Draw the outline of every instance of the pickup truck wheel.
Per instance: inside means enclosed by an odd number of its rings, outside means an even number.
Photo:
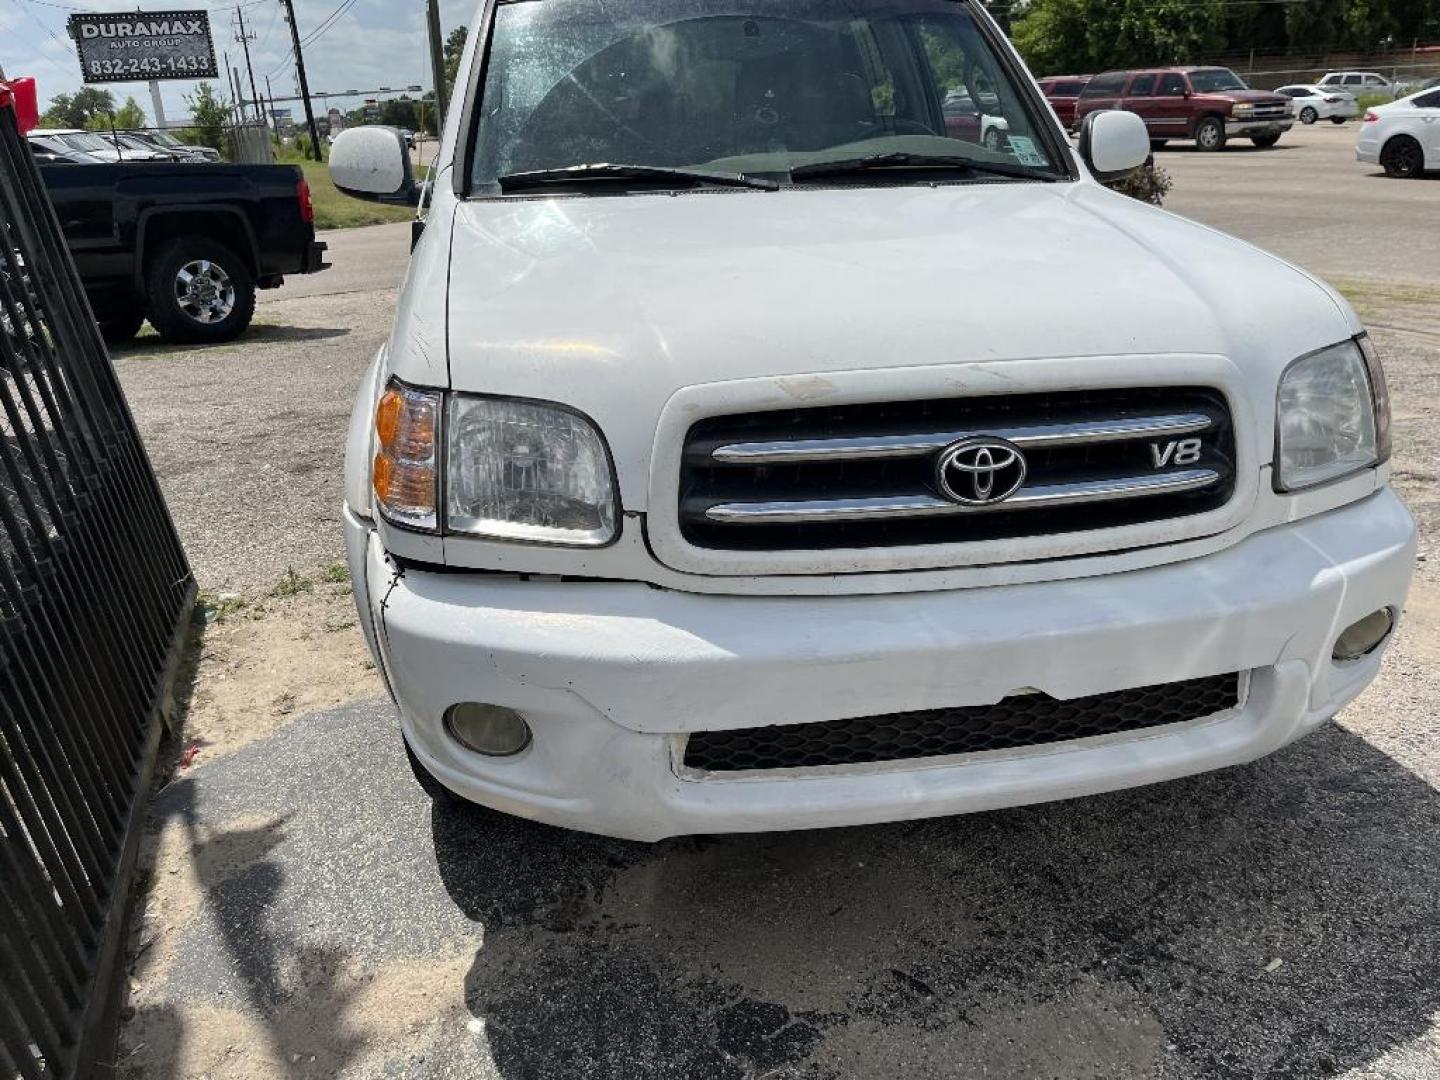
[[[180,237],[164,247],[150,265],[146,280],[149,319],[164,340],[175,343],[212,343],[232,340],[247,328],[254,314],[255,286],[250,271],[242,259],[227,246],[202,236]]]
[[[1257,148],[1267,149],[1276,145],[1281,137],[1279,133],[1251,137],[1252,142]]]
[[[1314,124],[1318,118],[1318,114],[1314,107],[1307,106],[1300,111],[1298,118],[1301,123],[1307,125]]]
[[[138,333],[144,322],[144,314],[140,312],[132,312],[113,315],[97,320],[103,339],[109,344],[123,344],[132,340]]]
[[[1385,145],[1380,156],[1380,161],[1387,176],[1399,178],[1410,178],[1418,176],[1423,170],[1423,151],[1419,143],[1411,136],[1402,135],[1391,138]]]
[[[1226,143],[1226,135],[1224,123],[1219,117],[1210,116],[1201,120],[1195,131],[1195,141],[1198,149],[1205,151],[1217,151],[1223,149]]]

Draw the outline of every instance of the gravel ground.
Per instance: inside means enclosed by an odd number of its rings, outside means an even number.
[[[229,754],[206,754],[158,797],[145,862],[152,875],[132,945],[135,960],[118,1071],[133,1078],[403,1077],[855,1080],[959,1077],[1434,1080],[1440,1072],[1440,583],[1434,562],[1440,528],[1440,309],[1423,270],[1396,286],[1397,267],[1428,267],[1416,218],[1440,196],[1440,185],[1374,183],[1341,155],[1355,129],[1299,133],[1296,150],[1272,155],[1161,155],[1179,183],[1174,206],[1304,261],[1373,282],[1362,304],[1378,331],[1396,402],[1396,480],[1421,522],[1425,555],[1402,629],[1378,683],[1334,725],[1264,761],[1186,781],[1059,804],[906,825],[636,845],[559,832],[475,809],[428,804],[408,776],[388,701],[370,698],[298,718]],[[229,349],[153,356],[142,346],[120,360],[120,369],[203,585],[264,590],[290,565],[337,556],[340,440],[354,382],[387,328],[406,243],[403,228],[332,236],[336,269],[265,300],[262,334]],[[1336,205],[1294,196],[1329,177]],[[1412,208],[1371,217],[1369,192]],[[1334,217],[1368,222],[1317,240]],[[1305,149],[1332,140],[1330,156]]]
[[[343,557],[340,517],[343,445],[355,387],[374,353],[390,334],[397,287],[405,271],[409,227],[398,225],[325,234],[334,267],[316,276],[294,278],[278,291],[262,293],[254,328],[239,342],[219,348],[168,349],[150,331],[115,356],[118,370],[202,589],[263,593],[288,571]]]

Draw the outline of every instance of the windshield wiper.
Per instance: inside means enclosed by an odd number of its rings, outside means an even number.
[[[1061,178],[1054,172],[999,162],[986,162],[960,156],[919,154],[904,152],[889,152],[842,160],[817,162],[792,168],[790,174],[792,181],[826,178],[887,169],[957,169],[972,172],[1017,178],[1053,181]]]
[[[738,172],[710,172],[639,164],[589,163],[566,167],[512,173],[500,176],[497,182],[503,192],[575,181],[604,180],[642,180],[671,181],[690,186],[706,184],[735,187],[745,187],[774,191],[780,186],[775,182]]]

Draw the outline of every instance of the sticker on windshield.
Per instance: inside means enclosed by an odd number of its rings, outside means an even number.
[[[1009,138],[1009,147],[1018,160],[1024,165],[1034,167],[1044,167],[1048,165],[1047,159],[1036,148],[1033,141],[1030,137],[1011,134]]]

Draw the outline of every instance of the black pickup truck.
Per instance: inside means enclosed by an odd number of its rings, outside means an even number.
[[[288,274],[309,274],[325,269],[324,244],[316,241],[309,187],[297,166],[262,165],[125,163],[44,165],[40,169],[100,327],[112,342],[132,339],[147,318],[166,341],[197,343],[229,341],[244,331],[253,317],[256,288],[277,288]]]

